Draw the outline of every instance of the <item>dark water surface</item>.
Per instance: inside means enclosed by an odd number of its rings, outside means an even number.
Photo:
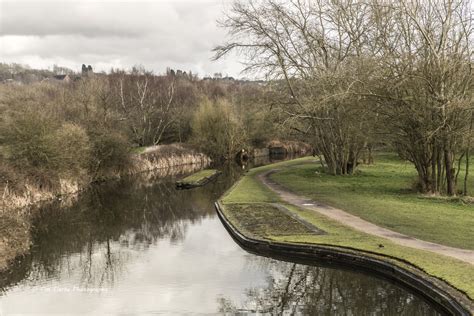
[[[289,263],[252,255],[241,249],[230,237],[215,214],[213,202],[234,183],[241,171],[228,165],[220,178],[205,187],[184,191],[177,191],[174,186],[175,176],[165,176],[154,173],[145,174],[96,186],[73,201],[59,203],[41,211],[33,232],[34,240],[31,254],[1,277],[0,315],[149,315],[247,313],[257,310],[264,314],[305,315],[436,315],[435,310],[422,299],[389,282],[355,272]]]

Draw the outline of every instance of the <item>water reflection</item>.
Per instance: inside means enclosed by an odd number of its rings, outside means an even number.
[[[127,262],[127,253],[119,250],[125,248],[142,251],[150,247],[160,239],[166,239],[173,243],[178,243],[183,240],[188,226],[197,224],[205,217],[214,216],[212,202],[239,176],[238,169],[233,165],[225,167],[226,174],[204,188],[199,188],[192,190],[176,190],[174,185],[175,177],[182,175],[164,176],[161,172],[146,173],[96,186],[84,193],[70,206],[65,209],[63,201],[58,201],[40,210],[32,233],[34,237],[31,255],[27,256],[20,266],[29,268],[28,279],[48,278],[74,266],[83,270],[85,283],[89,286],[102,285],[106,282],[113,283],[115,272],[123,270],[120,266]],[[9,279],[13,281],[23,278],[26,272],[21,269],[15,269],[22,275],[16,277],[14,272],[4,277],[2,281],[3,288],[7,287]],[[73,257],[77,262],[71,262]]]
[[[240,167],[233,165],[222,166],[223,174],[206,187],[189,190],[175,190],[174,180],[181,174],[168,175],[149,173],[135,176],[97,186],[85,193],[67,207],[61,201],[42,210],[35,224],[32,253],[8,272],[1,275],[0,285],[4,293],[0,298],[0,313],[49,314],[142,314],[159,313],[168,314],[260,311],[272,314],[371,314],[422,315],[433,314],[433,310],[422,300],[390,283],[363,275],[344,271],[293,264],[258,257],[241,250],[229,236],[215,215],[212,203],[233,184],[242,172]]]
[[[255,287],[246,289],[246,299],[241,303],[236,303],[224,297],[219,299],[219,311],[223,313],[256,313],[268,315],[440,315],[424,302],[419,300],[411,294],[400,288],[396,287],[389,283],[380,281],[365,275],[346,271],[281,262],[272,265],[267,258],[265,265],[273,267],[264,287]]]

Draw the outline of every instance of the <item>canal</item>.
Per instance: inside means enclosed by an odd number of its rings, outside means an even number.
[[[329,267],[312,266],[280,261],[250,254],[240,248],[228,234],[216,215],[213,204],[242,174],[242,167],[230,165],[223,168],[223,174],[207,186],[190,190],[176,190],[174,184],[177,179],[187,174],[191,170],[173,170],[169,172],[153,172],[97,185],[75,199],[58,201],[40,210],[34,226],[32,252],[0,277],[0,315],[161,315],[241,313],[247,314],[292,315],[437,315],[435,308],[420,297],[392,283],[366,274]]]

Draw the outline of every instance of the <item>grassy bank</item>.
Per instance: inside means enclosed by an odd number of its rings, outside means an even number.
[[[262,238],[283,242],[292,242],[347,247],[402,259],[393,261],[405,267],[404,261],[408,262],[429,274],[443,280],[467,294],[470,298],[474,298],[474,267],[467,263],[429,252],[400,246],[382,238],[372,236],[340,224],[321,215],[281,203],[275,194],[261,184],[256,178],[257,174],[273,169],[280,169],[272,176],[276,181],[285,180],[285,186],[296,181],[301,188],[305,182],[310,182],[313,177],[320,177],[315,172],[317,168],[314,158],[304,158],[253,169],[226,194],[221,200],[226,215],[238,229],[244,233],[258,235]],[[309,234],[300,228],[277,233],[271,229],[260,230],[250,227],[248,223],[253,223],[253,220],[243,220],[250,214],[255,217],[266,217],[271,222],[275,212],[271,210],[268,203],[279,202],[292,212],[327,233],[325,234]],[[424,228],[415,226],[422,221],[414,221],[409,224],[416,227],[412,229],[421,232]],[[334,198],[338,195],[342,199],[347,198],[343,191],[335,191]],[[438,231],[446,229],[441,219],[437,226]],[[420,199],[424,203],[431,203],[435,205],[442,202]],[[467,232],[469,228],[464,228],[465,223],[459,222],[459,226]],[[462,236],[456,233],[455,242],[457,243]],[[301,173],[307,176],[300,178],[294,175]],[[462,207],[453,202],[453,209]],[[442,232],[446,239],[450,233]],[[349,181],[345,178],[339,178],[342,182]],[[338,178],[333,177],[333,186]],[[280,220],[279,226],[286,226]],[[411,216],[416,217],[417,213],[413,212]],[[296,191],[298,187],[294,185],[293,189]],[[311,185],[313,192],[317,189]],[[449,216],[444,214],[438,216]],[[346,201],[349,206],[350,201]],[[249,212],[250,208],[254,212]],[[437,218],[434,213],[433,218]],[[437,208],[432,211],[436,212]]]
[[[412,164],[399,160],[395,155],[389,154],[376,156],[377,163],[369,166],[365,165],[361,166],[357,174],[353,176],[337,177],[324,173],[318,164],[304,164],[293,167],[274,174],[271,178],[293,191],[316,200],[341,209],[358,216],[373,223],[416,238],[458,248],[474,249],[474,204],[469,204],[459,198],[449,199],[445,198],[420,195],[410,188],[416,180],[416,172]]]

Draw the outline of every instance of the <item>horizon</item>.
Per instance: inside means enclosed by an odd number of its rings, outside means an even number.
[[[0,0],[0,62],[27,65],[34,69],[50,69],[56,65],[80,72],[82,64],[92,65],[96,72],[108,72],[112,69],[130,69],[135,66],[139,65],[156,73],[164,73],[168,67],[194,73],[203,78],[218,73],[236,78],[245,76],[240,72],[244,68],[235,55],[216,61],[211,60],[214,54],[212,49],[226,40],[226,31],[218,27],[217,22],[230,0],[173,1],[161,0],[153,2],[148,0],[115,2],[111,1],[71,0],[64,1],[54,0],[20,1]]]

